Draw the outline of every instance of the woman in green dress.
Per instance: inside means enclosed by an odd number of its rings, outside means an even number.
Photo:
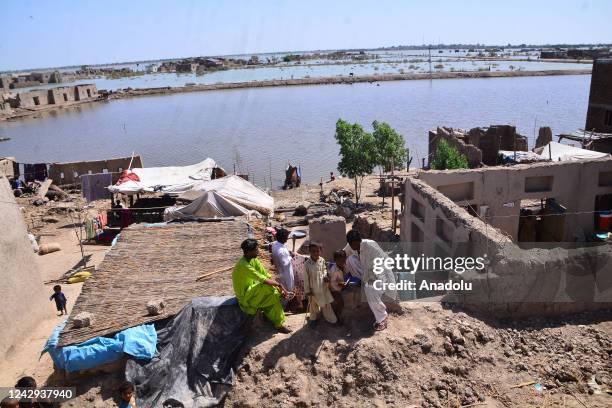
[[[242,242],[241,247],[244,255],[236,264],[232,273],[232,280],[234,291],[240,307],[243,312],[249,315],[255,315],[257,310],[261,310],[267,318],[279,332],[290,334],[291,330],[284,326],[285,316],[280,300],[281,297],[287,297],[288,293],[281,283],[273,279],[269,273],[258,259],[259,250],[257,241],[254,239],[248,239]]]

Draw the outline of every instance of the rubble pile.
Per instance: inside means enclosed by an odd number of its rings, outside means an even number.
[[[610,362],[612,351],[610,314],[583,314],[566,320],[526,321],[503,325],[499,322],[488,323],[461,312],[457,313],[434,306],[419,305],[401,315],[391,315],[389,330],[372,335],[367,326],[369,322],[346,322],[344,327],[320,326],[316,330],[300,327],[292,337],[270,336],[264,333],[254,334],[245,350],[245,355],[237,371],[238,381],[225,402],[225,406],[257,407],[272,404],[276,406],[366,406],[431,407],[498,406],[542,406],[542,400],[554,405],[581,406],[579,401],[589,406],[606,406],[612,397],[605,392],[612,387],[612,373]]]

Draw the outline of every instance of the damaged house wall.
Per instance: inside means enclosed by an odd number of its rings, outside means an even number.
[[[606,59],[598,59],[594,62],[592,73],[588,108],[585,127],[586,131],[593,131],[603,133],[612,133],[612,81],[609,79],[612,78],[612,58]],[[595,145],[594,150],[606,152],[610,152],[609,144],[607,150],[601,150]]]
[[[478,257],[487,254],[489,264],[483,271],[469,270],[461,274],[449,272],[449,278],[471,282],[473,290],[447,293],[444,297],[444,301],[456,303],[469,310],[486,313],[498,317],[517,317],[533,315],[550,315],[612,308],[612,250],[612,245],[600,245],[595,247],[539,249],[522,250],[504,234],[468,212],[424,181],[412,178],[406,181],[405,211],[401,219],[401,241],[414,252],[443,257],[450,256],[467,256]]]
[[[439,127],[434,131],[429,131],[429,156],[430,160],[434,157],[439,140],[445,139],[452,147],[456,148],[459,152],[467,157],[470,168],[480,167],[482,164],[493,166],[498,164],[498,154],[500,150],[516,151],[527,151],[528,147],[527,138],[517,133],[515,126],[505,125],[495,125],[485,128],[474,128],[466,132],[444,127]]]
[[[97,98],[98,94],[95,84],[82,84],[84,85],[67,86],[57,87],[57,88],[34,90],[26,92],[20,92],[15,97],[9,98],[9,103],[12,108],[33,108],[51,105],[62,105],[71,102],[93,100]]]
[[[0,277],[2,281],[0,288],[0,295],[4,303],[0,311],[0,339],[0,356],[4,356],[28,331],[32,329],[45,318],[49,317],[54,305],[49,302],[47,293],[43,285],[41,276],[29,238],[21,211],[15,201],[12,190],[6,178],[0,175],[0,231]]]
[[[612,194],[612,158],[588,161],[573,161],[525,164],[506,167],[496,167],[464,170],[428,171],[419,173],[419,178],[445,195],[460,206],[472,206],[492,226],[500,230],[516,242],[518,238],[521,200],[552,198],[567,209],[567,213],[581,213],[566,216],[565,224],[564,241],[575,241],[576,236],[589,235],[594,232],[594,215],[596,198]]]
[[[112,173],[113,177],[113,183],[116,183],[122,170],[127,170],[131,163],[131,168],[143,168],[141,156],[137,155],[133,157],[127,157],[104,160],[75,162],[63,163],[52,163],[49,167],[49,176],[55,185],[64,185],[76,183],[80,183],[79,176],[85,174]]]
[[[479,167],[483,161],[482,158],[482,152],[475,146],[466,142],[464,133],[460,133],[450,128],[439,127],[434,131],[429,131],[429,160],[431,160],[435,155],[440,140],[446,140],[450,146],[454,147],[459,152],[467,157],[470,168]]]

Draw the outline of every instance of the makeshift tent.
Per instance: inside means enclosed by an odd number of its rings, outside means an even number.
[[[115,361],[122,357],[124,353],[141,360],[150,360],[156,352],[157,334],[153,325],[142,325],[124,330],[116,334],[113,338],[105,337],[96,337],[80,344],[62,347],[57,346],[60,333],[66,324],[67,319],[56,326],[46,343],[42,352],[48,352],[57,368],[70,372],[84,370]]]
[[[208,191],[203,193],[199,192],[200,196],[187,206],[166,208],[164,212],[164,221],[183,220],[196,220],[204,218],[214,218],[223,217],[242,216],[255,212],[245,208],[240,205],[229,200],[214,191]]]
[[[609,154],[596,151],[588,150],[556,142],[550,142],[549,144],[534,150],[537,153],[542,157],[546,159],[551,159],[554,161],[564,161],[587,160],[601,158],[610,156]]]
[[[126,378],[135,384],[136,402],[138,406],[163,407],[216,407],[235,381],[233,367],[247,334],[251,318],[240,310],[235,298],[196,297],[162,328],[158,329],[158,354],[149,362],[129,360],[126,365]]]
[[[214,191],[225,198],[239,204],[245,208],[255,210],[265,215],[272,215],[274,207],[274,199],[265,192],[251,183],[236,175],[232,175],[213,180],[203,181],[197,184],[193,188],[194,191]],[[194,197],[194,192],[189,192],[179,195],[179,198],[187,200]]]
[[[211,180],[213,169],[217,167],[216,163],[213,159],[207,158],[206,160],[194,165],[178,167],[179,166],[166,167],[137,168],[126,170],[118,182],[114,185],[107,188],[113,193],[122,193],[130,195],[142,192],[151,192],[178,193],[189,190],[202,181]]]

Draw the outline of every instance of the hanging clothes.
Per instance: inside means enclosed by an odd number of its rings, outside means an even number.
[[[99,215],[102,228],[105,228],[108,224],[108,222],[107,213],[105,212],[100,214]]]
[[[112,174],[108,173],[99,173],[97,174],[85,174],[80,176],[81,182],[82,193],[88,202],[103,199],[110,199],[112,195],[107,188],[112,184]]]
[[[86,219],[85,220],[85,224],[86,240],[90,240],[94,238],[96,236],[95,229],[95,224],[93,219],[92,218],[88,218]]]

